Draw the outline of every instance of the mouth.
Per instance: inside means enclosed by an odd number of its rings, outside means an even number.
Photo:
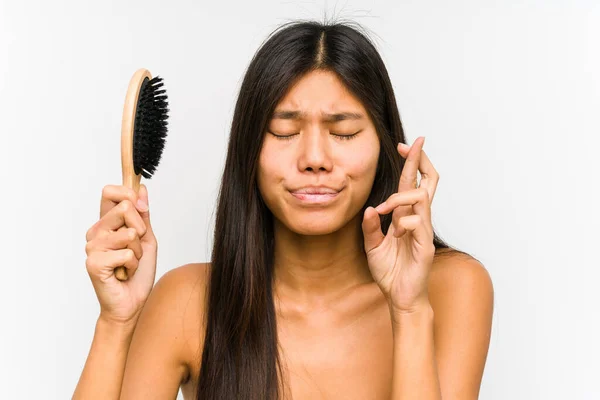
[[[294,192],[290,191],[290,194],[302,204],[311,205],[326,205],[334,201],[339,195],[341,191],[327,190],[317,189],[319,190],[311,190],[309,194],[308,191],[296,191]]]

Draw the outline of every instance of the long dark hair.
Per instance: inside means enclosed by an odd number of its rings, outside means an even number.
[[[363,104],[374,124],[380,140],[380,154],[372,191],[361,212],[369,206],[377,206],[395,192],[404,163],[396,149],[397,142],[406,143],[393,89],[385,66],[374,45],[361,28],[353,23],[324,23],[313,21],[295,21],[280,26],[272,32],[251,60],[244,77],[235,108],[218,200],[205,313],[205,336],[197,392],[198,400],[280,400],[279,381],[283,375],[278,348],[276,318],[272,289],[274,244],[273,216],[260,195],[256,179],[259,156],[265,131],[274,109],[291,85],[307,73],[319,69],[334,72],[346,86]],[[450,248],[434,231],[435,249]],[[391,213],[382,217],[382,229],[385,234],[391,222]]]

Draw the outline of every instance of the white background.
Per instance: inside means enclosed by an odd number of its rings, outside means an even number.
[[[434,226],[444,239],[477,257],[491,271],[496,297],[492,339],[481,391],[481,399],[599,399],[599,350],[598,241],[600,98],[600,2],[563,0],[381,1],[314,2],[288,1],[217,2],[207,5],[191,1],[12,1],[0,1],[0,318],[0,399],[65,399],[71,397],[87,356],[99,308],[85,266],[85,231],[97,220],[102,186],[120,183],[120,124],[125,91],[132,73],[141,66],[164,78],[171,107],[168,143],[156,175],[147,183],[154,226],[160,244],[157,277],[182,264],[208,260],[212,241],[213,213],[235,99],[246,67],[265,36],[281,23],[298,18],[323,20],[323,16],[351,19],[370,29],[389,70],[409,143],[425,135],[425,149],[441,176],[433,207]]]

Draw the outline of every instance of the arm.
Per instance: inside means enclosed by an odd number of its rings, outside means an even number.
[[[434,332],[433,327],[434,315],[430,304],[423,304],[422,308],[410,314],[396,315],[392,317],[392,325],[394,342],[393,353],[393,377],[392,396],[393,400],[417,399],[422,400],[441,400],[441,395],[434,351]]]
[[[198,273],[204,269],[195,264],[189,264],[169,271],[160,278],[150,293],[135,326],[122,327],[108,324],[103,320],[98,321],[92,347],[77,387],[73,396],[73,400],[86,399],[118,400],[123,399],[176,399],[180,385],[187,376],[189,354],[195,355],[186,340],[192,333],[197,336],[195,320],[190,325],[184,333],[184,319],[199,313],[202,302],[200,279],[205,279]]]
[[[116,325],[99,318],[96,324],[95,332],[90,351],[79,381],[72,398],[73,400],[86,399],[115,399],[119,398],[126,358],[135,325]]]
[[[478,398],[484,368],[490,340],[493,309],[493,286],[489,275],[485,268],[476,260],[462,256],[444,258],[432,269],[429,285],[430,308],[425,305],[416,313],[402,315],[393,315],[394,352],[392,400],[422,399],[469,400]]]
[[[201,332],[200,317],[204,302],[205,269],[203,264],[189,264],[166,272],[157,283],[150,294],[141,314],[132,338],[124,373],[120,399],[126,400],[135,399],[176,399],[181,384],[187,380],[192,360],[196,361],[195,357],[198,350],[196,339]]]

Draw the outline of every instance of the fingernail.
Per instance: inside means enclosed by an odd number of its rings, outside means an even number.
[[[409,147],[408,145],[400,142],[400,144],[399,142],[400,146],[404,149],[408,149]]]

